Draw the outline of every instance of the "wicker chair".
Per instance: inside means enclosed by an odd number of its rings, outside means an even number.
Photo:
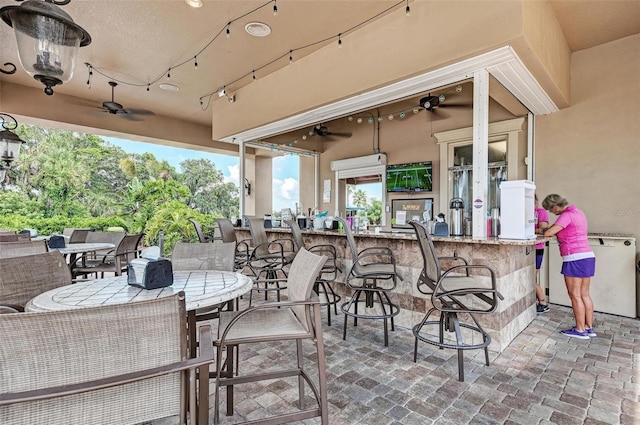
[[[256,277],[254,281],[255,286],[250,295],[250,304],[252,299],[253,291],[264,292],[266,301],[270,292],[275,290],[277,297],[277,301],[280,301],[280,292],[286,288],[286,286],[280,286],[287,281],[287,274],[286,269],[293,260],[296,255],[292,239],[277,239],[269,241],[264,225],[264,221],[258,218],[245,216],[250,228],[253,244],[253,250],[250,255],[247,264]],[[264,283],[263,289],[259,286]],[[275,285],[275,287],[270,287],[270,285]]]
[[[395,257],[390,249],[385,247],[372,247],[357,251],[355,241],[348,224],[343,218],[337,217],[344,227],[347,240],[351,253],[353,263],[347,276],[347,286],[354,292],[348,301],[342,304],[341,310],[345,315],[343,336],[346,340],[347,324],[348,315],[354,318],[354,326],[357,326],[357,319],[382,319],[384,323],[384,345],[388,347],[388,320],[391,320],[391,330],[394,331],[394,317],[399,314],[399,306],[392,303],[388,295],[397,286],[397,280],[401,278],[396,269]],[[364,304],[365,311],[358,311],[359,304]],[[359,299],[364,294],[364,300]]]
[[[69,237],[68,243],[72,244],[75,243],[85,243],[87,238],[88,234],[94,231],[94,229],[73,229],[73,230]]]
[[[319,416],[322,424],[328,424],[327,388],[325,366],[325,358],[319,300],[313,291],[313,285],[327,258],[301,249],[292,263],[287,281],[288,293],[288,301],[273,303],[266,303],[251,307],[240,312],[221,312],[218,329],[218,338],[215,343],[218,349],[217,358],[214,415],[214,423],[218,423],[220,387],[227,386],[227,415],[233,414],[233,385],[289,377],[298,377],[299,398],[298,402],[300,411],[254,421],[252,424],[281,424]],[[297,360],[293,369],[266,370],[253,375],[237,376],[233,375],[231,350],[227,350],[227,357],[223,367],[222,361],[224,350],[241,344],[260,343],[286,340],[296,340]],[[318,385],[316,386],[303,366],[302,342],[303,338],[313,341],[317,349]],[[305,381],[311,389],[318,405],[312,409],[304,410],[304,393]]]
[[[205,374],[213,360],[212,341],[200,350],[200,357],[190,360],[187,355],[187,334],[184,293],[148,301],[89,308],[40,313],[4,314],[0,322],[0,377],[0,424],[135,424],[178,415],[182,424],[187,424],[187,405],[191,424],[208,422],[208,397],[196,398],[196,371]],[[203,325],[199,338],[211,340],[211,329]],[[208,381],[199,383],[208,391]]]
[[[63,256],[56,250],[47,253],[0,259],[0,305],[8,306],[23,311],[26,304],[30,299],[46,291],[71,283],[71,274]]]
[[[415,221],[408,222],[415,230],[423,258],[424,266],[417,283],[418,292],[431,296],[432,308],[428,311],[420,323],[412,327],[415,339],[414,354],[414,362],[417,361],[418,340],[441,348],[457,349],[458,355],[458,363],[459,381],[464,382],[464,363],[463,354],[464,350],[484,349],[486,366],[489,366],[488,346],[491,341],[490,335],[483,329],[475,318],[475,314],[489,314],[497,309],[498,299],[504,299],[497,290],[494,270],[484,265],[469,265],[465,259],[456,255],[452,257],[440,257],[436,252],[430,236],[425,226]],[[463,264],[452,266],[443,272],[442,267],[443,260],[453,264],[460,262]],[[460,315],[471,318],[473,324],[462,323],[459,319]],[[438,320],[428,320],[432,314],[437,312],[441,313]],[[455,339],[446,336],[445,331],[454,334]],[[463,335],[462,328],[467,329]]]
[[[316,254],[326,256],[327,260],[318,276],[314,286],[314,290],[322,300],[321,305],[327,307],[327,320],[328,326],[331,326],[331,306],[333,306],[334,314],[337,315],[337,304],[341,301],[341,296],[335,293],[332,284],[336,280],[338,273],[342,271],[337,264],[337,254],[335,246],[327,244],[321,244],[306,248],[302,232],[296,220],[285,220],[285,223],[290,227],[295,245],[298,250],[304,248]]]
[[[171,256],[172,267],[174,271],[205,270],[211,270],[234,271],[235,243],[222,243],[218,242],[214,243],[195,243],[177,242],[173,248]]]
[[[116,247],[114,253],[114,262],[108,261],[108,256],[103,257],[101,261],[96,264],[87,264],[88,260],[82,261],[84,257],[78,257],[75,262],[71,265],[74,278],[78,276],[86,276],[90,274],[96,274],[100,273],[103,278],[105,273],[114,273],[117,277],[126,271],[130,260],[138,257],[139,251],[139,244],[145,233],[138,233],[140,234],[126,235]]]
[[[37,240],[33,241],[24,241],[0,243],[0,258],[7,258],[14,257],[37,254],[48,252],[48,246],[46,240]]]
[[[251,251],[249,245],[252,239],[246,239],[238,241],[234,227],[230,219],[215,219],[216,222],[220,231],[222,242],[234,242],[236,246],[235,257],[235,269],[241,271],[244,269],[247,264]]]

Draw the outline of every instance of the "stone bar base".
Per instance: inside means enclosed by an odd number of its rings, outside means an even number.
[[[535,277],[535,243],[540,241],[501,240],[493,238],[481,241],[468,238],[434,237],[434,245],[440,256],[453,256],[455,252],[459,256],[466,258],[469,264],[480,264],[490,266],[496,274],[498,292],[505,298],[499,302],[496,312],[476,316],[481,325],[490,335],[492,339],[489,350],[501,353],[518,334],[528,326],[536,316]],[[396,326],[411,328],[420,322],[426,313],[432,307],[430,296],[419,292],[416,285],[423,266],[422,256],[415,235],[411,233],[401,234],[393,233],[371,234],[354,234],[358,251],[374,246],[391,248],[396,258],[397,268],[403,279],[390,296],[392,301],[400,306],[401,312],[395,319]],[[303,231],[306,247],[321,244],[330,244],[336,247],[340,265],[342,271],[333,288],[342,295],[350,296],[350,290],[346,287],[345,278],[352,261],[344,234],[336,231]],[[267,229],[273,239],[281,238],[288,229]],[[245,229],[237,229],[238,239],[250,238],[250,233]],[[472,323],[471,319],[461,314],[461,322]],[[437,320],[437,314],[431,316],[430,320]]]

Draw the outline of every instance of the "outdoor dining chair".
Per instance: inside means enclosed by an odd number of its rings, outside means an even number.
[[[130,260],[137,258],[140,250],[139,244],[145,233],[137,233],[139,234],[126,235],[116,247],[113,256],[113,262],[109,261],[106,255],[95,264],[87,264],[83,265],[82,260],[83,256],[76,259],[75,264],[71,264],[71,266],[74,277],[87,275],[100,273],[101,277],[104,277],[104,273],[114,273],[117,277],[126,271]]]
[[[328,424],[328,412],[326,368],[319,299],[313,291],[313,286],[327,258],[309,252],[302,248],[293,261],[287,281],[288,300],[283,302],[263,303],[239,312],[221,312],[218,327],[217,339],[215,343],[217,348],[214,417],[214,424],[219,422],[219,409],[220,387],[224,387],[233,394],[233,385],[291,377],[298,377],[298,406],[301,410],[250,422],[254,424],[279,424],[302,420],[313,417],[321,417],[321,424]],[[288,341],[295,341],[297,359],[286,369],[271,370],[262,368],[256,373],[234,376],[233,363],[228,356],[230,348],[244,344]],[[313,341],[316,349],[315,359],[318,373],[317,385],[304,367],[303,344],[304,339]],[[305,410],[305,382],[311,390],[317,405],[310,409]],[[227,414],[233,414],[233,398],[227,397]],[[226,348],[227,356],[223,366],[223,354]],[[270,363],[273,359],[265,359],[265,363]]]
[[[234,271],[235,265],[235,243],[230,242],[226,243],[221,242],[211,243],[198,243],[176,242],[173,248],[171,256],[172,267],[174,271],[209,270]]]
[[[22,311],[29,300],[38,295],[51,289],[70,284],[72,282],[70,270],[62,254],[56,250],[38,254],[0,259],[0,304]]]
[[[126,236],[126,232],[116,232],[94,231],[88,233],[86,236],[85,243],[109,243],[117,247],[122,240]],[[96,265],[102,263],[114,262],[114,256],[115,248],[95,251],[92,253],[88,253],[83,260],[83,265],[85,266]]]
[[[4,233],[0,234],[0,243],[3,242],[15,242],[19,241],[19,236],[17,233],[13,232]]]
[[[1,315],[0,328],[0,423],[37,425],[60,424],[74,425],[97,424],[137,424],[177,416],[182,424],[208,424],[208,397],[198,398],[196,393],[197,375],[205,376],[213,359],[214,350],[209,326],[202,326],[199,337],[204,343],[198,358],[189,358],[187,351],[187,331],[184,292],[152,300],[97,307],[46,312],[11,314]],[[208,379],[199,381],[202,390],[208,395]]]
[[[464,382],[464,361],[463,354],[465,350],[484,349],[486,366],[490,365],[488,347],[491,341],[490,336],[482,327],[474,315],[492,313],[497,307],[499,299],[504,299],[497,290],[495,274],[491,268],[485,265],[469,265],[465,258],[455,255],[451,257],[442,257],[437,254],[431,238],[425,226],[415,221],[408,222],[415,230],[423,259],[423,269],[418,279],[417,286],[418,291],[431,297],[432,306],[419,324],[415,325],[412,331],[415,337],[414,354],[414,362],[417,361],[418,341],[422,341],[440,348],[456,349],[458,356],[458,367],[459,381]],[[451,264],[462,263],[451,267],[443,271],[443,260]],[[472,324],[460,322],[460,316],[471,318]],[[433,313],[439,313],[439,318],[429,319]],[[447,336],[453,332],[453,337]]]
[[[399,306],[392,302],[388,294],[396,288],[397,280],[401,278],[396,269],[395,257],[391,249],[384,247],[371,247],[358,251],[356,245],[355,240],[348,224],[343,218],[335,217],[342,223],[349,248],[351,252],[352,264],[347,275],[346,282],[348,287],[353,291],[353,295],[341,306],[341,311],[345,314],[343,334],[343,339],[346,339],[348,317],[353,317],[355,327],[358,319],[382,319],[384,323],[384,345],[388,347],[388,321],[391,321],[391,330],[394,331],[394,317],[399,314]],[[361,304],[364,309],[359,311]],[[364,295],[364,300],[359,299]]]
[[[294,242],[298,250],[304,248],[316,254],[326,256],[327,260],[318,276],[314,285],[314,290],[322,300],[321,305],[327,307],[327,320],[328,326],[331,326],[331,306],[333,306],[335,315],[337,315],[337,305],[342,297],[336,293],[333,288],[333,284],[337,277],[338,273],[342,271],[337,264],[337,254],[335,246],[328,244],[320,244],[310,247],[306,247],[302,232],[296,220],[285,220],[285,223],[290,227]]]
[[[37,254],[48,252],[48,246],[46,240],[36,240],[30,241],[4,242],[0,242],[0,258],[5,258]]]
[[[286,269],[291,263],[296,255],[294,248],[292,239],[276,239],[269,241],[264,225],[264,221],[258,218],[245,216],[245,220],[248,221],[253,243],[253,249],[249,257],[247,264],[256,277],[254,280],[255,286],[250,295],[250,304],[252,299],[253,291],[264,292],[267,301],[269,292],[276,292],[277,301],[280,301],[280,292],[286,288],[285,284],[287,279],[287,273]],[[261,283],[264,287],[260,287]]]

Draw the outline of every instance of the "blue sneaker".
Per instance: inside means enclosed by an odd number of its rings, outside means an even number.
[[[591,337],[596,337],[597,335],[594,329],[595,328],[586,328],[585,330],[590,338]]]
[[[562,330],[561,333],[568,336],[577,338],[582,339],[589,339],[589,334],[585,331],[579,331],[574,327],[566,330]]]

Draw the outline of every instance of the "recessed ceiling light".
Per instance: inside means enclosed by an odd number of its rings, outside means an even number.
[[[263,37],[268,36],[271,32],[271,28],[266,24],[259,22],[251,22],[245,25],[245,31],[249,34],[253,36],[259,37]]]
[[[163,90],[175,92],[179,90],[179,87],[173,84],[165,83],[163,83],[158,86],[158,87]]]
[[[203,1],[201,0],[185,0],[186,3],[190,6],[194,8],[197,8],[202,7],[203,3]]]

